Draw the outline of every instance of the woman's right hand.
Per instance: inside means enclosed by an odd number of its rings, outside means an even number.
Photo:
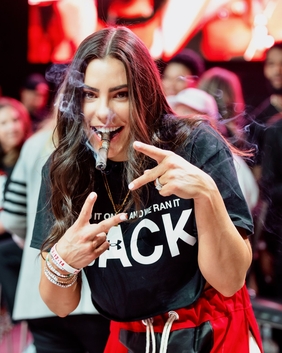
[[[97,198],[97,194],[92,191],[87,198],[76,221],[66,232],[56,245],[57,252],[66,263],[75,268],[79,269],[87,266],[109,248],[109,243],[107,240],[107,234],[112,226],[116,226],[127,219],[127,215],[124,213],[119,214],[95,224],[90,224],[89,220],[90,220],[92,214],[92,210]]]

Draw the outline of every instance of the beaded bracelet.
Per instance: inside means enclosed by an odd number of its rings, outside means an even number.
[[[72,274],[77,274],[83,269],[78,269],[74,268],[65,262],[60,256],[57,252],[56,248],[57,242],[51,249],[50,254],[53,262],[59,269],[64,270]]]
[[[56,276],[50,272],[46,266],[45,265],[44,272],[44,273],[48,280],[52,283],[60,287],[65,288],[71,287],[71,286],[75,284],[77,280],[77,276],[75,275],[72,281],[73,282],[68,282],[64,283],[60,282]]]
[[[76,275],[72,274],[63,274],[56,270],[52,265],[49,258],[49,252],[46,257],[46,264],[49,270],[56,275],[61,278],[71,278]]]

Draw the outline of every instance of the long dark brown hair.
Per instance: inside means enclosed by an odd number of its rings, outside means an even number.
[[[141,40],[131,31],[127,27],[118,26],[103,29],[87,37],[80,45],[67,71],[58,95],[58,115],[56,132],[58,140],[57,147],[52,156],[50,170],[51,192],[51,205],[55,220],[53,229],[43,248],[47,248],[60,238],[76,219],[87,196],[94,188],[94,176],[95,172],[92,152],[87,146],[87,136],[82,109],[82,99],[84,76],[88,63],[94,59],[103,59],[108,56],[120,60],[124,65],[126,72],[129,96],[130,122],[130,134],[128,142],[128,160],[125,164],[125,171],[124,180],[126,184],[142,174],[150,162],[146,156],[138,153],[132,148],[132,142],[136,140],[149,144],[172,150],[187,141],[189,127],[195,123],[193,119],[178,120],[173,117],[173,113],[167,102],[162,90],[159,71],[148,50]],[[130,205],[134,204],[137,208],[141,206],[141,197],[142,189],[133,191]]]

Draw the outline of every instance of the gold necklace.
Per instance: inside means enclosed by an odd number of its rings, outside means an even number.
[[[124,206],[128,199],[130,192],[130,190],[128,190],[128,191],[122,203],[123,204],[115,204],[114,199],[113,201],[112,193],[111,193],[107,178],[105,174],[106,173],[102,173],[104,184],[109,198],[112,204],[115,214],[116,216],[124,207]]]

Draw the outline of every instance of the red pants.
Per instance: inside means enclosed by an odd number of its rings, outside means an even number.
[[[197,302],[187,308],[175,310],[179,317],[172,325],[169,338],[167,352],[178,353],[220,353],[224,352],[233,353],[249,353],[249,331],[252,333],[262,353],[263,352],[259,329],[252,308],[248,292],[245,286],[231,297],[225,297],[212,288],[207,289],[197,301]],[[142,321],[128,322],[117,322],[111,321],[111,331],[105,351],[105,353],[145,353],[146,348],[146,327]],[[156,337],[157,353],[164,326],[168,318],[168,314],[164,314],[153,317],[153,327]]]

